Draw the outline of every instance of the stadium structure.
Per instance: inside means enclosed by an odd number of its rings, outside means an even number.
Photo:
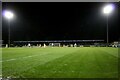
[[[50,46],[61,47],[65,46],[70,47],[74,46],[72,47],[77,46],[75,47],[85,46],[91,46],[92,45],[99,46],[97,45],[102,46],[106,46],[102,44],[104,44],[104,40],[43,40],[45,41],[41,40],[43,41],[15,41],[13,42],[14,46],[24,46],[29,44],[30,43],[32,47],[32,45],[35,46],[43,46],[45,43],[46,46]]]

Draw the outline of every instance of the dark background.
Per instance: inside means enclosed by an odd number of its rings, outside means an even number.
[[[84,40],[105,40],[106,42],[106,28],[107,24],[106,17],[102,12],[103,7],[108,3],[96,2],[84,2],[86,3],[80,2],[36,2],[13,2],[15,3],[7,2],[9,3],[3,2],[2,5],[3,12],[5,9],[9,9],[13,11],[15,15],[15,18],[12,20],[11,21],[10,27],[11,31],[11,41],[17,41],[30,40],[28,41],[37,40]],[[109,42],[118,41],[119,37],[118,28],[119,28],[118,23],[118,16],[119,18],[118,11],[118,3],[111,3],[115,5],[115,10],[109,16]],[[3,16],[2,19],[2,30],[4,43],[7,43],[8,37],[8,22]]]

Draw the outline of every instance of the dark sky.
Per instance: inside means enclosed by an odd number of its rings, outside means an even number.
[[[24,40],[84,40],[82,39],[86,40],[91,39],[91,40],[95,39],[96,40],[100,39],[102,40],[106,40],[106,16],[102,13],[102,9],[105,4],[107,4],[108,3],[92,2],[84,2],[86,3],[80,2],[63,2],[65,3],[59,2],[61,3],[52,2],[46,3],[48,2],[21,2],[7,3],[3,2],[2,5],[3,10],[8,9],[12,10],[14,12],[15,16],[16,17],[12,20],[11,21],[11,41]],[[118,30],[118,3],[112,3],[115,5],[115,9],[113,13],[109,15],[109,38],[110,42],[118,40],[119,36]],[[2,23],[3,29],[3,40],[6,42],[8,38],[8,21],[3,17]]]

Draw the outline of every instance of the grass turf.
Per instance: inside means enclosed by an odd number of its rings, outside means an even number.
[[[81,47],[76,48],[68,47],[60,47],[62,48],[55,47],[53,48],[50,47],[46,48],[3,48],[2,51],[3,51],[2,58],[2,76],[5,77],[20,78],[18,77],[27,78],[117,78],[118,76],[118,50],[117,48],[101,47],[85,47],[79,48]]]

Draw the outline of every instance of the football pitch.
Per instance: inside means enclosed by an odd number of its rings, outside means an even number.
[[[117,78],[118,76],[118,48],[106,47],[65,47],[48,47],[44,48],[3,48],[2,51],[2,62],[1,60],[2,66],[2,75],[3,77],[20,78]]]

